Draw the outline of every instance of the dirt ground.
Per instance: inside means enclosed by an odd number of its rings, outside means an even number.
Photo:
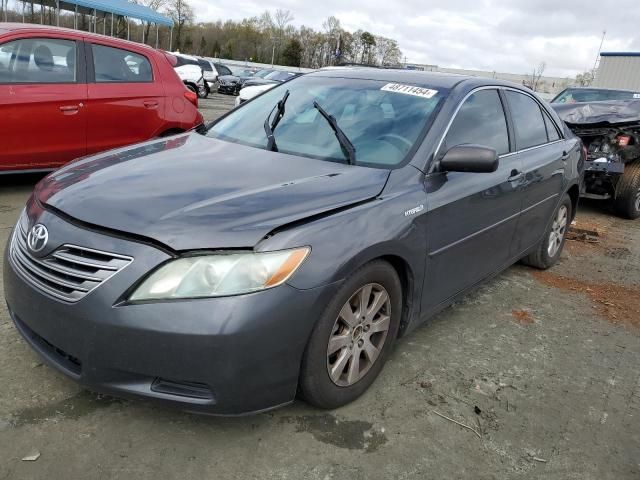
[[[640,224],[611,217],[600,203],[582,205],[578,222],[598,226],[597,243],[570,241],[559,265],[544,274],[516,265],[401,341],[376,383],[358,402],[332,412],[317,411],[300,402],[273,412],[243,418],[218,418],[192,415],[164,409],[142,402],[117,400],[88,393],[45,365],[20,338],[3,307],[0,314],[0,479],[145,479],[186,478],[221,479],[496,479],[527,478],[594,480],[640,479]],[[0,245],[3,249],[9,233],[38,176],[24,175],[0,179]],[[215,97],[202,107],[210,118],[223,110]],[[37,461],[22,461],[23,457],[38,452]]]

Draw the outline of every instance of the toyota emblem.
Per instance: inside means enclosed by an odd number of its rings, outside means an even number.
[[[28,235],[27,240],[28,245],[31,251],[35,253],[42,251],[46,247],[48,240],[48,230],[43,224],[37,224],[33,226]]]

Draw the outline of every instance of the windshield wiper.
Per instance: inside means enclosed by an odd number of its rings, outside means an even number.
[[[288,89],[282,98],[276,105],[269,114],[264,123],[264,129],[267,136],[268,141],[267,146],[267,150],[273,151],[277,152],[278,150],[273,132],[281,120],[285,113],[285,105],[290,93]],[[276,115],[270,123],[270,119],[274,111],[276,111]]]
[[[354,146],[347,136],[338,125],[336,119],[322,108],[317,101],[314,101],[313,105],[327,121],[331,127],[343,151],[346,155],[350,165],[355,165],[356,159],[356,150]]]

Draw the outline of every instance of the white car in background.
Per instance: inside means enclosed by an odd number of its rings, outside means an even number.
[[[260,94],[275,87],[280,84],[275,83],[271,84],[260,85],[245,87],[241,89],[239,95],[236,97],[235,104],[236,107]]]
[[[206,98],[209,94],[211,89],[205,77],[205,72],[197,58],[192,56],[181,54],[177,52],[171,52],[171,55],[175,56],[177,62],[174,69],[180,78],[187,87],[198,94],[199,98]]]

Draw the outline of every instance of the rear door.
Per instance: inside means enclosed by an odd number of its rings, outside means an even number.
[[[147,140],[162,133],[164,122],[165,100],[164,91],[154,59],[142,51],[138,51],[133,47],[125,49],[101,43],[92,39],[87,44],[89,70],[87,150],[90,154],[113,148]]]
[[[463,102],[454,118],[438,154],[440,159],[448,149],[461,144],[477,144],[494,148],[501,157],[498,171],[490,173],[438,172],[426,177],[428,257],[423,299],[424,312],[430,310],[462,291],[476,284],[488,276],[506,267],[510,259],[511,245],[520,211],[521,203],[516,184],[511,177],[518,174],[521,167],[518,158],[511,153],[511,139],[502,100],[496,88],[482,88],[469,95]]]
[[[15,36],[0,45],[0,170],[45,169],[56,167],[86,154],[86,109],[87,89],[81,43],[63,36],[52,35],[51,37]]]
[[[522,212],[513,246],[513,256],[524,253],[540,241],[544,233],[563,192],[565,170],[570,153],[557,125],[553,121],[542,105],[533,97],[523,92],[512,90],[504,90],[514,128],[517,155],[522,165],[520,184],[522,203]]]

